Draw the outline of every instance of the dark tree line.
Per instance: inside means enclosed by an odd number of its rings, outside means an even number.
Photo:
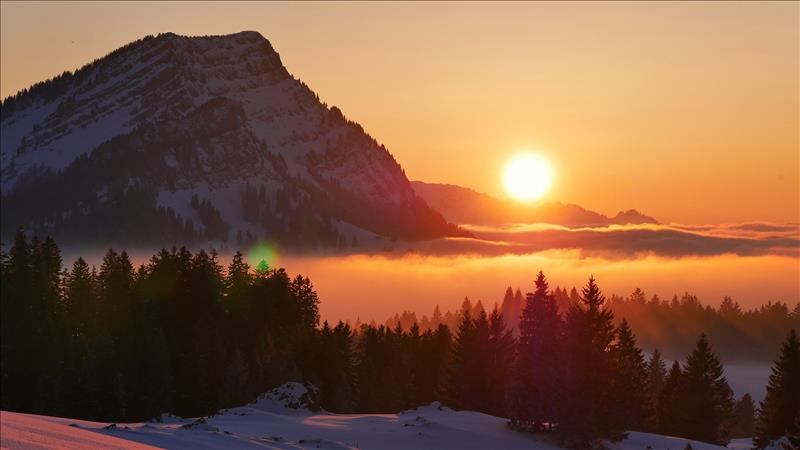
[[[791,329],[800,329],[800,302],[792,306],[782,302],[769,302],[756,308],[745,309],[730,297],[724,297],[717,307],[702,304],[697,296],[687,293],[682,296],[673,296],[670,300],[660,298],[656,295],[649,297],[639,288],[626,297],[611,294],[606,307],[614,312],[614,324],[619,325],[624,318],[633,329],[637,330],[637,337],[641,347],[651,352],[658,347],[667,359],[680,359],[686,350],[692,346],[699,334],[704,333],[713,341],[720,356],[729,362],[746,360],[766,362]],[[519,336],[519,321],[526,301],[520,290],[509,287],[503,296],[500,308],[510,328]],[[557,286],[552,292],[561,315],[566,316],[571,304],[579,301],[580,293],[574,288],[568,290]],[[419,323],[432,323],[435,327],[436,321],[424,315]],[[397,318],[406,323],[412,319],[406,315]]]
[[[211,413],[220,408],[251,401],[256,395],[289,379],[312,378],[310,351],[318,337],[318,299],[308,279],[300,276],[291,279],[283,269],[272,269],[263,264],[251,271],[239,253],[224,271],[213,252],[192,253],[184,248],[161,251],[136,270],[125,252],[107,251],[98,270],[79,258],[69,270],[63,270],[59,249],[52,239],[28,241],[21,232],[2,261],[2,409],[53,415],[112,420],[146,420],[168,410],[186,416]]]
[[[63,269],[59,248],[52,239],[27,239],[21,232],[0,263],[2,294],[2,409],[99,420],[146,420],[168,410],[182,416],[202,415],[250,401],[262,392],[292,379],[317,384],[322,407],[334,412],[394,412],[439,400],[452,408],[478,411],[510,418],[509,426],[520,431],[549,434],[576,447],[589,447],[604,439],[620,439],[626,430],[642,430],[725,444],[732,436],[755,436],[759,449],[784,435],[797,439],[800,404],[800,351],[794,331],[786,339],[772,373],[765,400],[756,408],[749,394],[735,402],[718,357],[703,333],[683,363],[677,361],[668,369],[658,350],[646,357],[626,319],[617,320],[593,277],[564,313],[543,273],[539,273],[520,313],[518,340],[497,306],[489,313],[466,299],[453,328],[441,322],[436,328],[364,325],[355,330],[345,323],[319,325],[318,299],[310,280],[263,264],[251,268],[238,252],[224,269],[213,252],[164,249],[136,269],[125,252],[108,251],[98,269],[79,258],[68,271]]]
[[[614,314],[614,324],[619,325],[624,318],[633,330],[637,330],[637,339],[641,347],[650,353],[659,348],[665,359],[680,359],[695,342],[698,335],[704,332],[714,344],[718,355],[729,363],[747,361],[768,362],[770,357],[791,329],[800,329],[800,302],[794,306],[781,302],[769,302],[756,308],[744,309],[730,297],[725,297],[717,307],[702,304],[696,296],[689,294],[663,301],[657,295],[648,298],[640,288],[626,297],[611,295],[606,305]],[[398,322],[406,329],[417,322],[422,330],[434,329],[442,322],[454,330],[458,323],[458,312],[447,311],[443,313],[437,306],[433,313],[418,317],[415,312],[407,311],[393,315],[385,321],[386,325],[393,328]],[[500,303],[500,310],[509,329],[513,330],[515,336],[520,337],[520,322],[526,299],[521,290],[507,287]],[[578,290],[556,287],[551,291],[562,317],[566,317],[571,304],[578,302],[580,297]],[[476,309],[484,309],[479,300],[470,306],[473,310],[473,316],[477,315]]]

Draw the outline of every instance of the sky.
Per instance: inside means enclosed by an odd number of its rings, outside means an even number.
[[[797,2],[549,3],[205,3],[67,2],[20,3],[0,2],[0,94],[3,98],[36,82],[80,66],[144,35],[170,31],[187,35],[222,34],[246,30],[257,30],[272,43],[290,72],[308,84],[327,104],[336,105],[392,151],[411,179],[456,184],[504,197],[501,173],[505,162],[520,151],[533,151],[550,160],[555,171],[554,186],[542,200],[574,203],[607,214],[634,207],[664,222],[695,224],[753,221],[800,222],[800,24],[800,8]]]

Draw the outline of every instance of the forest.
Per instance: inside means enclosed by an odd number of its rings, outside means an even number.
[[[744,309],[731,297],[725,296],[717,307],[701,302],[698,297],[689,293],[662,300],[657,295],[647,296],[640,288],[636,288],[629,296],[609,295],[606,305],[614,314],[614,324],[619,325],[623,318],[637,331],[637,340],[642,348],[649,352],[658,348],[665,359],[681,359],[692,346],[700,333],[705,333],[714,344],[717,354],[727,362],[769,362],[790,329],[800,329],[800,301],[793,306],[780,301],[769,301],[756,308]],[[431,314],[418,317],[412,310],[398,313],[386,319],[384,323],[390,329],[400,324],[404,329],[409,329],[413,323],[418,323],[422,330],[433,329],[444,323],[453,330],[459,322],[459,311],[442,311],[437,305]],[[519,288],[507,287],[499,307],[508,328],[517,333],[521,315],[526,303],[526,297]],[[574,287],[569,290],[558,286],[552,290],[560,315],[564,316],[568,313],[570,305],[579,301],[580,293]],[[461,306],[461,311],[470,311],[473,316],[490,311],[481,300],[473,302],[467,296]],[[352,326],[358,330],[362,322],[356,321]]]
[[[453,325],[442,323],[423,329],[419,324],[388,326],[319,323],[319,299],[310,280],[260,262],[252,268],[238,252],[224,268],[213,251],[192,252],[184,248],[163,249],[137,268],[125,252],[107,251],[98,269],[80,258],[67,270],[54,239],[29,238],[20,231],[0,260],[2,339],[0,350],[2,410],[107,421],[151,420],[168,411],[184,417],[205,415],[254,400],[262,392],[290,380],[317,385],[322,406],[330,412],[394,412],[439,400],[451,408],[473,410],[509,418],[509,428],[545,435],[576,448],[591,448],[603,439],[621,439],[626,430],[648,431],[722,444],[737,436],[754,436],[757,449],[783,435],[800,444],[800,343],[793,328],[768,354],[776,356],[765,399],[756,406],[748,394],[735,399],[710,336],[699,331],[688,354],[668,367],[657,349],[646,355],[636,337],[640,330],[611,306],[593,276],[564,309],[540,271],[512,332],[498,306],[488,312],[475,308],[458,311]]]

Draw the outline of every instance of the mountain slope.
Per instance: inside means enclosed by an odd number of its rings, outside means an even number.
[[[435,209],[443,214],[448,221],[460,224],[493,225],[512,223],[545,223],[561,225],[569,227],[598,226],[617,224],[629,224],[658,223],[654,218],[642,214],[635,210],[620,212],[615,217],[608,217],[573,204],[549,203],[533,206],[526,206],[510,201],[503,200],[459,186],[412,181],[412,186],[416,193]]]
[[[2,159],[0,170],[3,208],[2,229],[4,236],[21,225],[69,241],[169,242],[173,239],[228,242],[268,239],[290,246],[315,248],[342,244],[360,230],[407,240],[460,234],[415,194],[401,167],[387,150],[334,107],[327,107],[305,84],[290,75],[267,40],[254,31],[225,36],[184,37],[169,33],[133,42],[76,71],[36,85],[3,101],[0,128]]]

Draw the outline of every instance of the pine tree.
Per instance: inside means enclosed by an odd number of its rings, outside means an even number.
[[[677,435],[679,431],[679,416],[681,413],[679,402],[679,393],[682,387],[683,377],[683,371],[678,361],[674,361],[668,374],[665,379],[663,386],[659,393],[656,411],[656,429],[659,434],[672,435]]]
[[[795,330],[792,328],[781,348],[780,353],[772,368],[772,372],[769,378],[766,396],[759,406],[754,445],[756,449],[763,449],[773,441],[785,435],[797,436],[800,432],[797,427],[800,414],[800,344]]]
[[[714,352],[705,335],[701,334],[692,353],[688,356],[679,394],[678,399],[681,410],[679,422],[679,435],[691,439],[723,445],[727,445],[730,437],[730,430],[734,403],[732,391],[724,377],[722,364]]]
[[[500,308],[500,312],[503,316],[508,327],[511,330],[517,329],[520,318],[516,310],[516,306],[514,303],[514,294],[512,288],[509,286],[506,290]]]
[[[465,307],[462,311],[460,323],[454,339],[451,361],[449,366],[446,387],[446,400],[448,405],[456,409],[466,409],[485,412],[488,410],[488,339],[489,333],[488,320],[484,314],[473,320],[469,312]]]
[[[490,331],[488,318],[482,307],[474,320],[474,338],[466,347],[469,362],[464,373],[467,390],[467,404],[466,409],[489,413],[491,402],[491,391],[489,374],[491,367]]]
[[[32,407],[33,386],[32,382],[35,372],[35,363],[29,358],[34,345],[30,331],[33,319],[29,297],[32,286],[31,254],[30,245],[23,231],[19,230],[5,260],[3,271],[2,295],[0,299],[2,303],[2,321],[0,346],[3,363],[0,367],[2,371],[2,409],[20,411],[30,411]]]
[[[69,332],[67,363],[67,375],[68,391],[71,395],[70,401],[79,417],[100,419],[102,411],[98,396],[98,357],[97,344],[100,339],[97,316],[98,304],[96,275],[82,258],[77,258],[66,282],[65,304],[67,317],[72,326]]]
[[[361,411],[376,412],[381,410],[382,406],[386,404],[383,380],[387,370],[386,365],[387,357],[385,347],[385,326],[376,327],[374,324],[364,325],[359,335],[357,345],[357,358],[356,373],[358,384],[357,409]]]
[[[656,416],[657,412],[659,396],[663,387],[667,374],[666,366],[661,356],[661,352],[655,348],[647,364],[647,380],[646,384],[647,388],[646,415],[648,430],[655,430],[657,426],[657,420]]]
[[[519,327],[520,331],[517,354],[518,358],[514,373],[512,426],[525,429],[543,430],[546,423],[554,423],[557,412],[557,403],[556,393],[559,382],[560,360],[561,320],[555,300],[549,289],[548,281],[540,270],[535,281],[535,292],[528,294]]]
[[[119,254],[110,248],[103,259],[97,278],[97,287],[98,303],[97,308],[98,334],[107,337],[96,342],[99,390],[104,393],[99,401],[103,408],[100,416],[111,417],[124,417],[128,408],[128,382],[122,374],[131,372],[137,363],[133,358],[134,348],[137,343],[133,328],[136,324],[133,284],[133,266],[126,252]]]
[[[329,411],[338,412],[348,412],[354,408],[355,390],[354,358],[352,353],[353,345],[352,333],[349,327],[340,321],[333,329],[325,322],[317,334],[317,339],[314,349],[314,359],[311,366],[304,377],[319,388],[321,406]]]
[[[579,302],[571,305],[565,326],[566,356],[565,372],[563,376],[563,397],[560,430],[563,437],[580,446],[586,445],[598,438],[614,435],[617,430],[613,430],[604,412],[609,409],[607,392],[612,376],[613,361],[609,350],[614,336],[613,315],[609,310],[602,308],[606,300],[594,278],[590,277],[582,292]]]
[[[733,413],[734,413],[734,423],[733,423],[731,436],[735,438],[749,438],[754,436],[755,424],[755,405],[753,400],[749,393],[745,393],[736,403]]]
[[[609,409],[606,413],[611,423],[611,427],[616,430],[642,430],[646,424],[647,384],[647,369],[642,350],[637,347],[635,337],[627,321],[623,319],[616,331],[616,341],[611,347],[611,355],[613,359],[613,376],[608,394],[607,404]]]
[[[230,311],[236,314],[244,314],[249,304],[249,288],[252,282],[252,278],[249,265],[245,262],[242,253],[237,251],[234,255],[227,270],[225,281],[226,293],[226,308]]]
[[[398,320],[393,333],[389,334],[390,340],[390,346],[389,353],[392,357],[390,375],[387,387],[390,393],[390,402],[387,406],[389,410],[402,410],[414,407],[413,402],[416,396],[416,380],[414,376],[413,351],[418,345],[419,336],[417,327],[413,327],[416,333],[404,332],[402,325]]]
[[[445,387],[445,381],[449,364],[449,358],[452,342],[451,332],[445,324],[439,323],[434,332],[429,329],[420,338],[419,354],[416,359],[417,366],[415,373],[418,400],[417,405],[426,404],[442,398],[441,392]]]
[[[489,334],[488,351],[489,363],[488,386],[490,390],[489,397],[489,413],[496,416],[504,417],[508,415],[507,399],[509,392],[509,381],[513,365],[515,353],[515,342],[512,332],[506,329],[504,318],[496,304],[489,318]]]

